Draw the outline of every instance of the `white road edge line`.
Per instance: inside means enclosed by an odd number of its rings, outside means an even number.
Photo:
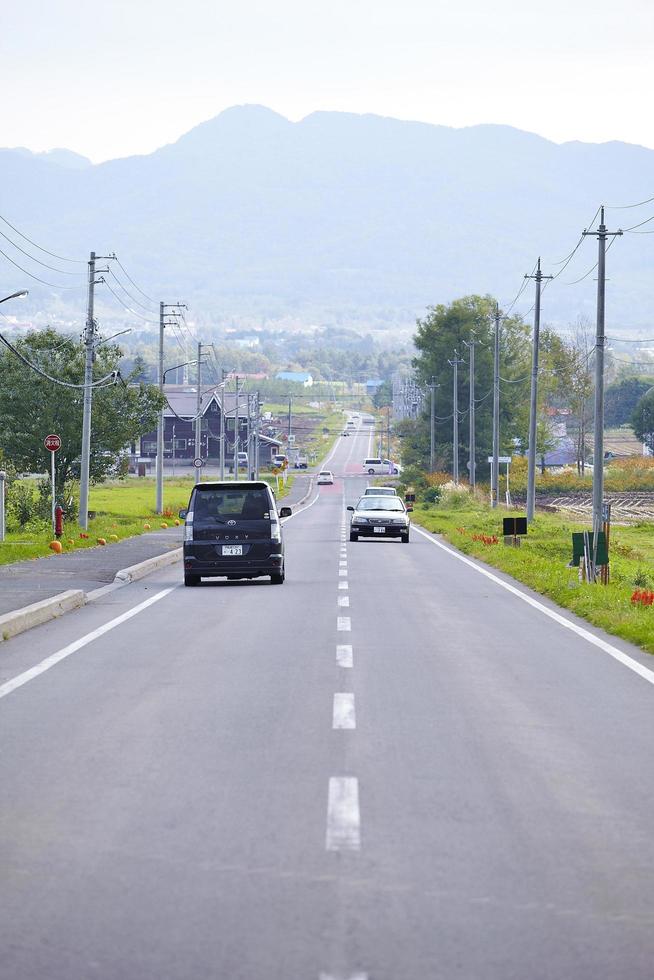
[[[178,586],[174,586],[163,590],[124,613],[49,656],[33,667],[11,679],[0,686],[0,698],[5,697],[79,650],[100,637],[133,617],[171,593]]]
[[[326,847],[327,851],[358,851],[361,845],[360,828],[360,816],[358,782],[357,777],[330,777],[329,782],[327,816]]]
[[[353,668],[353,649],[351,644],[339,644],[336,648],[336,659],[338,667],[347,668]]]
[[[548,617],[579,636],[586,641],[602,650],[617,661],[640,676],[651,684],[654,684],[654,672],[627,655],[616,647],[577,624],[568,619],[563,615],[549,608],[542,603],[476,563],[462,554],[445,545],[414,524],[413,531],[421,535],[428,541],[469,566],[482,575],[489,579]]]
[[[351,693],[340,692],[333,695],[333,729],[343,729],[352,730],[356,728],[355,695]]]

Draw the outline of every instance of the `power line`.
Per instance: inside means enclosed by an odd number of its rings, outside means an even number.
[[[144,304],[127,289],[119,278],[115,274],[112,268],[109,266],[109,272],[120,287],[130,298],[134,302],[153,316],[155,312]]]
[[[654,215],[651,216],[636,224],[626,228],[622,229],[625,232],[631,232],[636,229],[654,220]]]
[[[654,201],[654,197],[651,197],[643,201],[626,205],[610,205],[604,206],[608,209],[613,209],[617,210],[626,209],[631,209],[643,206]]]
[[[39,245],[28,237],[6,219],[4,216],[0,215],[0,219],[2,221],[22,238],[41,251],[59,260],[73,263],[86,264],[85,260],[73,259],[61,256],[46,249]]]
[[[117,263],[120,267],[127,278],[136,289],[147,299],[156,306],[158,302],[155,300],[146,293],[141,288],[132,278],[128,273],[116,255],[114,254],[112,257]]]
[[[69,271],[60,269],[52,266],[44,262],[24,249],[3,232],[0,229],[0,235],[16,249],[31,260],[48,269],[55,272],[72,276],[84,276],[87,274],[82,271]]]
[[[124,309],[133,315],[138,317],[146,322],[154,325],[158,325],[158,321],[152,320],[144,316],[127,305],[111,286],[107,280],[103,277],[100,282],[104,283],[115,298]]]
[[[54,284],[44,280],[24,268],[1,249],[0,250],[0,254],[4,256],[8,261],[22,272],[39,282],[52,288],[59,289],[79,289],[84,287],[86,283],[80,283],[73,285],[68,285]]]
[[[84,383],[78,384],[63,381],[48,374],[32,363],[0,333],[0,342],[6,346],[19,360],[32,370],[46,379],[58,385],[69,388],[78,389],[83,389],[87,387]],[[112,371],[104,377],[93,383],[90,387],[96,388],[107,387],[114,385],[118,379],[119,373]]]

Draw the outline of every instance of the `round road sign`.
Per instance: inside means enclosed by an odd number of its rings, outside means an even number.
[[[60,449],[61,445],[61,439],[59,435],[53,434],[49,434],[44,440],[44,444],[45,448],[52,452],[55,452]]]
[[[200,457],[196,457],[193,462],[193,464],[196,468],[200,468],[204,465],[204,461]]]

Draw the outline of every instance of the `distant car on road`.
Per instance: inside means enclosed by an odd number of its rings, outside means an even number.
[[[334,483],[334,480],[332,472],[328,470],[323,470],[318,473],[317,480],[317,485],[329,485]]]
[[[296,457],[294,464],[294,469],[308,469],[308,456],[301,454]]]
[[[292,512],[290,507],[282,507],[278,513],[274,495],[270,486],[265,481],[231,481],[227,482],[201,482],[192,489],[188,509],[179,511],[179,517],[185,519],[183,552],[184,586],[198,586],[202,577],[226,577],[230,579],[256,578],[269,575],[273,584],[283,584],[285,576],[285,563],[280,518],[289,517]]]
[[[344,437],[349,437],[349,432],[345,430],[340,434]]]
[[[285,464],[288,465],[288,457],[284,454],[276,454],[272,456],[271,464],[273,468],[284,468]]]
[[[410,519],[403,502],[397,495],[365,495],[357,502],[356,507],[348,506],[347,510],[352,512],[350,527],[350,541],[355,542],[361,537],[399,537],[403,543],[408,543],[410,538]]]

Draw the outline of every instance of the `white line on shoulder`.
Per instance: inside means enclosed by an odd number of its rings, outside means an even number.
[[[557,612],[515,586],[484,568],[469,558],[444,544],[425,531],[414,524],[413,530],[424,537],[427,541],[441,549],[533,607],[565,628],[573,632],[591,644],[602,650],[617,661],[640,676],[651,684],[654,684],[654,672],[603,639]]]
[[[11,679],[0,686],[0,699],[26,684],[33,679],[51,668],[77,651],[128,620],[171,593],[175,587],[170,587],[161,591],[124,613],[49,656],[33,667]]]

